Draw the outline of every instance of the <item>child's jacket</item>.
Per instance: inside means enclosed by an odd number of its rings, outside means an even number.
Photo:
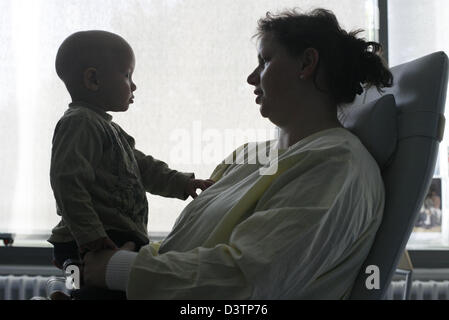
[[[112,116],[100,109],[84,103],[72,103],[59,121],[54,131],[50,175],[51,184],[57,204],[57,212],[62,218],[58,225],[53,228],[51,237],[47,240],[52,243],[67,242],[76,240],[79,246],[105,236],[105,230],[115,230],[130,232],[143,241],[147,241],[148,206],[146,192],[167,197],[172,197],[185,200],[188,196],[185,192],[187,182],[194,177],[194,173],[182,173],[168,168],[167,164],[144,154],[135,148],[135,140],[112,121]]]

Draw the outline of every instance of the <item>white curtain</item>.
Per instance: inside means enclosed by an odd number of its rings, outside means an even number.
[[[58,47],[67,36],[79,30],[100,29],[118,33],[130,43],[136,54],[136,68],[134,76],[137,87],[135,102],[127,113],[112,113],[114,120],[135,138],[139,149],[166,162],[174,169],[195,172],[198,178],[208,178],[217,163],[243,142],[273,138],[275,130],[269,121],[261,117],[254,101],[253,89],[245,81],[257,62],[255,40],[250,39],[256,30],[256,21],[267,12],[296,7],[305,10],[317,7],[332,9],[346,29],[367,28],[366,38],[375,39],[377,24],[377,2],[373,0],[330,0],[326,1],[286,0],[110,0],[0,0],[0,111],[1,140],[0,159],[0,232],[13,232],[19,234],[46,234],[58,222],[49,177],[51,143],[54,127],[70,101],[64,85],[57,77],[54,70],[54,60]],[[148,229],[153,232],[170,230],[177,216],[190,200],[186,202],[149,195],[150,216]]]

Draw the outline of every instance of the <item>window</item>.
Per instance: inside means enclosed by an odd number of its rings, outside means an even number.
[[[171,168],[195,173],[198,178],[208,178],[217,164],[234,149],[245,142],[273,138],[275,131],[271,123],[260,116],[251,88],[245,80],[257,63],[255,41],[251,39],[256,29],[256,21],[267,12],[296,7],[306,10],[322,6],[333,10],[345,29],[367,29],[366,38],[377,40],[377,0],[330,0],[326,1],[294,0],[167,0],[163,1],[137,0],[70,0],[1,0],[0,5],[0,69],[3,75],[0,81],[1,134],[0,226],[0,232],[11,232],[21,235],[47,235],[58,220],[49,179],[51,141],[54,128],[70,101],[63,83],[58,79],[54,70],[54,59],[59,45],[69,35],[78,30],[101,29],[121,34],[132,45],[136,56],[134,79],[138,87],[135,102],[127,113],[113,114],[114,120],[136,139],[137,148],[168,163]],[[149,195],[149,231],[154,232],[166,232],[170,230],[176,218],[190,200],[182,201]]]
[[[449,52],[449,38],[448,34],[449,28],[449,2],[445,0],[422,1],[418,0],[389,0],[388,6],[389,63],[391,67],[437,51]],[[448,132],[446,123],[445,137],[440,145],[438,161],[436,167],[434,178],[427,197],[423,204],[422,210],[416,226],[408,244],[407,248],[411,249],[428,248],[447,248],[449,244],[449,225],[448,160]],[[445,118],[449,119],[449,109],[446,103]]]

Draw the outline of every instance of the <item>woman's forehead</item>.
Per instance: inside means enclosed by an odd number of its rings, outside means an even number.
[[[261,36],[258,41],[257,46],[259,52],[272,49],[278,45],[273,33],[269,32],[270,33],[266,33]]]
[[[276,37],[273,32],[268,32],[260,37],[257,46],[257,50],[259,54],[280,54],[286,51],[286,48],[280,43]]]

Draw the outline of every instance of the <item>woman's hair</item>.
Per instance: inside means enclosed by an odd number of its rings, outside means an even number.
[[[297,12],[295,9],[286,11],[276,15],[268,12],[265,17],[259,20],[257,32],[255,36],[259,38],[268,33],[272,33],[277,41],[287,49],[290,54],[297,56],[304,52],[308,48],[315,48],[319,53],[319,60],[317,70],[322,64],[326,70],[329,93],[337,105],[353,102],[356,94],[362,94],[364,86],[376,86],[378,90],[392,85],[393,77],[381,56],[382,48],[378,42],[368,42],[355,36],[364,30],[347,32],[341,28],[335,16],[331,11],[319,8],[305,14]],[[313,79],[317,88],[316,77],[316,72]]]

